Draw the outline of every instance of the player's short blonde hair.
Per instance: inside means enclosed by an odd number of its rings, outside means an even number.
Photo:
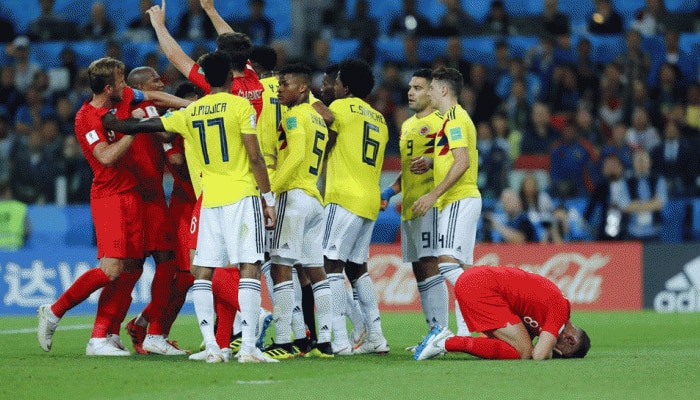
[[[115,77],[116,73],[124,74],[125,67],[124,63],[116,59],[110,57],[106,57],[93,61],[88,68],[88,75],[91,89],[95,94],[99,94],[103,92],[106,85],[115,85]]]

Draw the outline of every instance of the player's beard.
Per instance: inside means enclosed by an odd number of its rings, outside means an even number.
[[[114,104],[116,104],[122,101],[123,97],[122,98],[122,93],[121,91],[113,93],[110,97],[110,101]]]

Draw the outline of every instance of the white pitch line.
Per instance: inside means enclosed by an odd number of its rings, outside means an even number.
[[[21,334],[29,333],[33,333],[37,332],[37,328],[22,328],[24,329],[4,330],[0,330],[0,335]],[[91,324],[81,324],[79,325],[75,325],[59,326],[56,330],[77,330],[90,329],[94,326]]]

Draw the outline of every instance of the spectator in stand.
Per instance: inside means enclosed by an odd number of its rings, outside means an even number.
[[[597,159],[597,155],[591,143],[583,140],[579,136],[578,128],[574,122],[569,120],[565,124],[561,134],[561,139],[554,144],[551,154],[551,167],[550,174],[552,181],[552,186],[554,197],[565,198],[580,197],[589,195],[592,185],[590,174],[593,164]]]
[[[67,95],[74,109],[78,109],[85,101],[91,97],[92,93],[90,89],[89,82],[88,68],[83,68],[79,70],[74,83]]]
[[[36,72],[40,71],[41,67],[29,60],[29,50],[30,40],[25,36],[18,36],[12,43],[12,44],[8,49],[8,54],[14,58],[15,86],[23,95],[29,87]]]
[[[42,118],[53,113],[54,111],[52,107],[43,99],[39,90],[34,87],[30,87],[26,93],[26,103],[20,106],[17,110],[15,118],[15,128],[18,134],[25,136],[38,129]]]
[[[30,23],[28,32],[28,36],[33,40],[41,41],[58,40],[72,40],[77,39],[78,34],[78,30],[76,25],[53,13],[55,0],[38,0],[41,11],[41,15]]]
[[[554,57],[554,41],[550,36],[540,37],[540,43],[527,51],[525,58],[525,64],[528,70],[537,75],[541,83],[541,92],[543,96],[550,95],[554,71],[556,63]]]
[[[500,204],[506,216],[505,223],[492,213],[488,212],[483,213],[485,228],[487,232],[490,229],[501,237],[503,242],[510,243],[538,242],[540,238],[538,236],[535,225],[528,217],[528,213],[523,210],[523,206],[519,195],[513,190],[508,188],[503,190],[500,196]]]
[[[2,65],[0,68],[0,113],[6,114],[6,116],[15,114],[17,109],[23,102],[23,97],[19,90],[15,87],[15,71],[13,66],[7,65]]]
[[[446,45],[446,67],[457,69],[461,73],[463,77],[470,77],[470,63],[463,58],[463,49],[459,36],[453,36],[448,39]]]
[[[626,134],[626,141],[634,150],[643,150],[648,152],[655,147],[660,144],[661,140],[657,129],[652,125],[650,123],[648,115],[645,109],[639,107],[634,110],[632,117],[632,123]]]
[[[593,108],[597,102],[600,94],[599,68],[591,59],[592,46],[589,40],[585,38],[580,38],[576,46],[576,59],[575,63],[577,67],[577,74],[579,82],[579,87],[582,92],[583,99],[587,102],[589,107]]]
[[[685,94],[681,83],[678,78],[678,69],[669,63],[663,63],[659,70],[657,85],[650,90],[650,96],[654,108],[658,109],[663,117],[667,118],[673,104],[683,101]]]
[[[408,86],[404,83],[400,66],[398,63],[392,61],[388,61],[383,64],[380,84],[383,88],[383,90],[388,91],[391,100],[393,104],[407,104],[407,98]]]
[[[492,199],[496,199],[505,187],[507,187],[507,183],[509,168],[509,159],[507,151],[502,148],[496,141],[494,137],[491,125],[486,121],[477,124],[477,148],[479,152],[478,164],[478,183],[479,189],[483,198]]]
[[[489,70],[489,82],[495,85],[501,77],[510,73],[510,69],[511,59],[509,46],[507,42],[500,40],[495,44],[495,66]]]
[[[471,35],[482,34],[483,28],[478,22],[474,20],[470,14],[463,9],[462,4],[460,0],[443,0],[442,2],[446,7],[445,13],[440,17],[438,25],[434,30],[435,36],[467,36]]]
[[[391,36],[428,36],[432,34],[432,26],[429,20],[425,17],[417,12],[416,7],[415,0],[402,0],[402,10],[401,14],[393,18],[390,25],[389,34]]]
[[[611,154],[617,157],[623,167],[624,175],[630,175],[632,171],[632,158],[635,150],[627,143],[627,134],[628,126],[623,122],[619,122],[612,127],[612,133],[611,138],[601,149],[600,155],[601,163],[598,168],[598,172],[599,178],[602,178],[602,161],[606,159]]]
[[[512,131],[525,132],[527,128],[532,109],[526,99],[526,88],[524,80],[518,79],[512,83],[509,97],[501,103],[501,108],[507,116],[509,129]],[[517,149],[521,149],[519,145]]]
[[[568,34],[571,32],[570,23],[568,15],[559,11],[558,6],[558,0],[544,0],[544,8],[542,17],[543,19],[543,31],[550,36],[554,36]]]
[[[659,108],[650,97],[648,88],[643,80],[635,80],[630,84],[629,99],[625,102],[624,119],[625,123],[629,125],[632,123],[632,115],[635,109],[638,107],[644,108],[649,116],[651,122],[654,127],[661,128],[663,125],[663,117]]]
[[[76,109],[75,109],[67,96],[64,95],[57,98],[56,103],[56,117],[59,124],[59,131],[63,137],[74,135]]]
[[[700,131],[696,128],[688,125],[685,107],[683,103],[675,103],[668,114],[667,122],[675,122],[680,132],[681,136],[689,141],[693,148],[700,145]]]
[[[191,40],[212,39],[216,38],[217,34],[215,29],[211,21],[201,6],[199,0],[187,0],[187,9],[179,18],[179,24],[173,35],[177,40]]]
[[[662,34],[666,31],[666,28],[673,25],[672,18],[667,12],[664,5],[663,0],[646,0],[646,3],[645,7],[637,11],[635,18],[630,27],[632,29],[639,32],[646,37]]]
[[[515,27],[510,22],[509,17],[505,10],[502,0],[494,0],[491,4],[490,11],[486,18],[485,27],[481,34],[488,34],[500,37],[504,37],[508,35],[513,35],[517,34]]]
[[[134,42],[139,42],[152,41],[156,40],[155,33],[151,25],[149,16],[146,12],[152,7],[152,0],[139,0],[139,16],[128,24],[128,27],[124,35],[126,40]]]
[[[463,75],[469,77],[467,84],[474,90],[476,97],[476,103],[474,113],[470,114],[474,122],[477,123],[489,120],[494,113],[498,106],[500,101],[495,92],[494,86],[488,80],[488,70],[483,64],[473,64],[469,69],[469,75]]]
[[[689,196],[695,194],[695,179],[698,169],[694,154],[694,149],[688,139],[681,136],[681,128],[675,121],[668,121],[663,130],[664,138],[662,142],[651,150],[650,155],[653,174],[664,177],[666,181],[669,196],[674,197]]]
[[[250,17],[240,24],[240,31],[248,35],[254,45],[266,45],[270,44],[272,38],[273,28],[272,20],[263,14],[265,6],[265,0],[250,0]],[[193,2],[197,0],[189,0]]]
[[[642,37],[638,30],[630,29],[625,33],[626,45],[626,50],[615,59],[615,63],[621,66],[623,74],[629,83],[635,80],[647,80],[651,66],[651,56],[641,47],[642,41]]]
[[[329,58],[330,52],[330,44],[328,39],[321,37],[317,37],[314,41],[311,48],[312,53],[310,58],[307,62],[314,72],[314,76],[313,81],[315,86],[318,86],[324,72],[327,67],[332,64]]]
[[[588,224],[596,229],[595,240],[623,240],[626,235],[627,216],[622,214],[622,209],[629,201],[629,196],[623,174],[623,167],[619,158],[613,154],[608,154],[604,160],[602,168],[603,178],[594,188],[584,213],[584,217]]]
[[[13,163],[11,173],[11,183],[13,192],[18,200],[28,204],[38,203],[42,204],[54,202],[55,190],[54,183],[61,171],[61,162],[47,148],[40,129],[32,129],[26,138],[17,141],[12,152]]]
[[[553,145],[560,137],[560,132],[551,125],[550,117],[551,117],[549,108],[545,103],[537,102],[532,106],[531,125],[524,135],[521,146],[521,154],[550,154]]]
[[[575,67],[571,65],[563,65],[556,68],[556,72],[553,74],[552,87],[549,96],[549,103],[554,113],[560,113],[565,115],[570,118],[574,115],[582,98],[578,86],[578,79]]]
[[[543,228],[545,236],[542,241],[557,243],[562,243],[568,231],[568,222],[566,217],[566,213],[556,209],[553,200],[546,191],[541,189],[535,175],[531,173],[527,173],[523,178],[518,194],[524,210],[527,214],[530,221]]]
[[[0,43],[8,43],[13,41],[16,35],[14,26],[12,21],[0,16]]]
[[[579,136],[583,139],[588,141],[593,144],[594,147],[598,149],[605,144],[605,139],[603,136],[597,121],[595,119],[590,110],[583,106],[578,106],[576,112],[574,119],[579,130]]]
[[[665,47],[664,58],[664,62],[673,66],[676,70],[676,77],[677,81],[683,84],[687,84],[696,80],[697,76],[697,61],[690,55],[683,51],[680,47],[680,41],[679,32],[674,30],[668,30],[664,35],[664,43]],[[660,79],[661,72],[660,70],[661,66],[657,64],[650,74],[653,83]]]
[[[340,19],[334,28],[335,36],[339,38],[353,38],[374,40],[379,36],[378,23],[376,19],[369,15],[368,10],[368,0],[358,0],[355,4],[355,9],[354,16],[351,18]]]
[[[59,56],[62,64],[58,67],[49,69],[47,72],[50,83],[50,88],[54,93],[59,92],[66,92],[72,87],[74,83],[80,67],[77,64],[77,56],[74,50],[70,47],[66,47],[60,52]]]
[[[533,104],[539,97],[541,89],[541,83],[539,77],[536,75],[527,71],[525,67],[524,60],[521,58],[512,58],[508,74],[501,77],[497,82],[495,87],[496,93],[501,99],[506,98],[510,92],[510,87],[514,80],[523,80],[526,85],[526,99],[529,104]]]
[[[90,201],[90,193],[93,177],[93,173],[79,146],[75,135],[64,136],[62,153],[65,168],[64,175],[67,180],[67,199],[69,204],[88,204]]]
[[[83,40],[97,40],[109,38],[114,34],[114,27],[112,23],[106,15],[104,3],[98,1],[93,4],[91,10],[91,18],[89,22],[83,26],[81,31]]]
[[[700,84],[696,83],[693,83],[688,86],[686,93],[686,110],[685,108],[686,122],[687,126],[696,129],[700,129]]]
[[[520,132],[511,132],[508,126],[508,120],[506,115],[502,112],[495,112],[491,118],[490,121],[496,143],[499,146],[508,154],[509,160],[509,166],[513,164],[511,163],[516,159],[519,154],[514,153],[516,149],[519,153],[520,142],[515,142],[515,136],[518,136],[519,140],[521,140],[522,136]]]
[[[45,150],[49,154],[51,159],[56,160],[62,165],[62,156],[63,138],[60,131],[59,122],[55,115],[50,115],[42,118],[39,128],[39,131],[41,135]]]
[[[661,212],[667,200],[667,187],[665,178],[652,173],[649,153],[643,150],[635,152],[633,160],[633,176],[627,180],[628,202],[621,204],[623,212],[629,216],[628,238],[633,240],[654,241],[659,239],[662,219]]]
[[[588,24],[588,30],[590,33],[601,34],[618,34],[623,32],[623,22],[622,18],[613,8],[610,0],[595,0],[595,10],[589,19]]]
[[[9,181],[11,173],[11,154],[17,140],[17,138],[11,128],[10,121],[7,114],[3,112],[0,112],[0,181]]]
[[[624,120],[625,102],[624,94],[618,81],[603,78],[600,83],[601,89],[600,100],[598,108],[598,114],[601,121],[601,129],[606,137],[610,137],[610,130],[613,125]],[[607,69],[613,70],[616,67],[608,65]]]
[[[402,79],[407,86],[411,78],[413,71],[422,68],[427,68],[431,66],[427,63],[423,62],[419,59],[418,50],[418,36],[412,35],[403,37],[404,51],[405,58],[401,64],[402,72]]]

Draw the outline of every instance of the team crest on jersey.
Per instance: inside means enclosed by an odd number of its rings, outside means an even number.
[[[429,127],[427,126],[422,126],[419,132],[421,136],[423,136],[427,135],[429,131]]]

